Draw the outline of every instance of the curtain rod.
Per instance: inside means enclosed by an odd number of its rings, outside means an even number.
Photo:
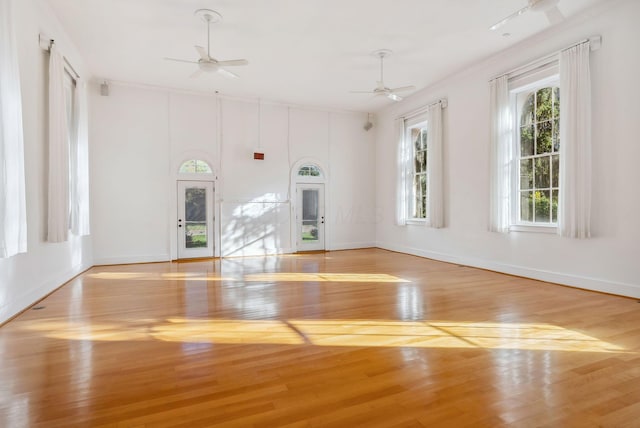
[[[55,40],[44,36],[40,33],[39,38],[40,45],[42,49],[50,53],[51,49],[55,42]],[[63,59],[68,69],[72,74],[75,79],[79,79],[80,76],[66,57],[67,56],[63,56]],[[44,44],[43,46],[43,42],[47,42]]]
[[[507,76],[511,78],[529,71],[540,67],[544,66],[556,60],[557,55],[562,52],[585,43],[590,43],[590,51],[596,51],[601,47],[602,39],[600,35],[596,35],[579,41],[545,56],[513,69],[505,73],[502,73],[490,80],[494,80],[503,76]]]
[[[448,101],[445,97],[434,102],[428,104],[424,106],[401,115],[397,116],[396,119],[406,119],[414,117],[427,111],[431,107],[440,104],[441,108],[447,108],[448,104]]]

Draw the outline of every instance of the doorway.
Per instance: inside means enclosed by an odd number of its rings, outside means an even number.
[[[213,208],[214,192],[213,182],[201,181],[177,181],[177,189],[178,213],[177,217],[178,251],[178,259],[195,258],[205,258],[214,256],[214,212]]]
[[[324,194],[324,184],[315,184],[299,183],[296,188],[297,198],[297,247],[298,251],[321,251],[325,250],[325,217]]]

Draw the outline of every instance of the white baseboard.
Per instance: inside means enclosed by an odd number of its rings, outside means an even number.
[[[112,257],[94,258],[94,266],[108,265],[127,264],[143,263],[166,262],[171,260],[171,256],[168,254],[161,254],[157,255],[142,255],[128,256]]]
[[[4,305],[0,306],[0,323],[5,322],[42,299],[49,294],[66,283],[79,274],[90,268],[92,265],[80,265],[71,269],[49,278],[42,283],[32,288],[25,293],[18,296],[13,300],[8,302]]]
[[[499,263],[483,259],[456,256],[449,254],[430,251],[394,244],[380,242],[375,245],[379,248],[414,255],[431,259],[494,271],[507,274],[519,276],[588,290],[636,298],[640,298],[640,285],[611,281],[603,279],[536,269],[521,266]]]
[[[239,250],[229,254],[223,254],[222,257],[249,257],[266,256],[273,255],[290,254],[294,252],[291,248],[268,248],[261,251],[253,251],[250,249],[245,251]]]
[[[373,248],[377,246],[375,242],[353,242],[349,243],[339,243],[331,245],[330,248],[326,248],[330,251],[345,250],[356,249],[369,248]]]

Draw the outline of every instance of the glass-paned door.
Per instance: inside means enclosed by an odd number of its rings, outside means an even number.
[[[178,258],[214,257],[214,226],[213,203],[213,183],[201,181],[178,181],[178,219],[177,223],[178,239]]]
[[[324,236],[325,224],[324,201],[324,184],[298,184],[297,189],[297,246],[299,251],[325,250],[325,240]]]

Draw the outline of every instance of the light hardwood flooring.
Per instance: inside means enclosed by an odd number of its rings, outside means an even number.
[[[0,427],[502,427],[640,427],[640,304],[633,299],[595,293],[374,249],[326,253],[100,267],[94,267],[0,328]]]

